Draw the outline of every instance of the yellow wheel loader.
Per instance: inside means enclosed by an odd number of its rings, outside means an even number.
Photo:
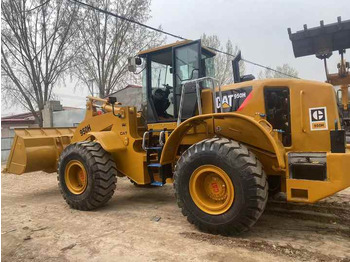
[[[16,129],[16,135],[7,166],[8,172],[19,174],[38,170],[53,171],[57,168],[59,184],[63,197],[73,209],[90,210],[105,204],[112,196],[116,187],[116,177],[126,176],[136,185],[160,186],[173,182],[178,205],[188,220],[203,231],[228,235],[246,231],[254,225],[264,211],[268,196],[268,183],[272,192],[286,192],[287,201],[313,203],[350,186],[350,145],[345,143],[345,133],[340,127],[335,91],[330,84],[303,80],[285,79],[253,80],[248,76],[242,76],[233,84],[222,86],[213,78],[215,53],[197,41],[184,41],[141,52],[129,61],[129,71],[140,70],[143,74],[143,95],[142,110],[138,113],[135,107],[120,104],[112,97],[105,99],[88,97],[85,118],[76,129]]]

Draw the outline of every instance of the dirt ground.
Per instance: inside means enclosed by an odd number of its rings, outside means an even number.
[[[58,191],[56,175],[38,172],[19,176],[3,173],[1,177],[2,191],[1,251],[3,261],[153,261],[327,261],[350,261],[350,188],[316,205],[287,204],[271,200],[266,211],[252,230],[238,237],[227,237],[211,235],[199,232],[196,228],[187,222],[176,205],[172,185],[167,185],[162,188],[136,188],[125,178],[119,178],[115,195],[106,206],[95,211],[85,212],[69,209]]]

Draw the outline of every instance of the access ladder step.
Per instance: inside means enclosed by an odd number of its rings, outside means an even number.
[[[160,168],[162,165],[159,163],[151,163],[153,164],[149,164],[148,167],[156,167]]]
[[[150,184],[150,185],[155,186],[162,187],[164,184],[161,182],[155,181],[151,183]]]
[[[146,132],[153,133],[158,133],[164,131],[164,129],[160,129],[156,130],[150,129],[151,130],[147,130]]]
[[[162,147],[147,147],[146,150],[157,150],[161,151],[162,149]]]

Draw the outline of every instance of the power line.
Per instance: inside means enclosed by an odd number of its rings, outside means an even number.
[[[167,35],[183,40],[188,40],[187,38],[167,32],[158,28],[152,27],[129,18],[127,18],[111,12],[80,1],[78,0],[67,0],[69,1],[77,3],[91,9],[97,10],[98,11],[115,17],[141,26],[158,32]],[[273,71],[280,74],[293,78],[294,78],[301,79],[299,78],[294,76],[277,70],[271,68],[242,58],[241,60],[256,66]],[[236,57],[235,55],[216,49],[217,48],[207,47],[210,49],[216,52],[224,54],[232,57]],[[46,2],[51,1],[49,0]]]
[[[77,0],[69,0],[67,1],[75,2],[91,9],[93,9],[106,14],[109,15],[113,16],[126,21],[140,25],[140,26],[148,28],[148,29],[156,31],[173,37],[184,40],[189,40],[187,39],[182,37],[168,32],[162,30],[158,28],[152,27],[129,18],[124,17],[106,10],[104,10],[100,8],[94,6]]]
[[[270,67],[266,66],[250,61],[243,58],[241,60],[247,63],[260,67],[276,72],[292,78],[295,78],[300,79],[300,78],[283,72],[276,70]],[[232,57],[235,58],[236,56],[230,53],[226,52],[210,47],[207,47],[210,49],[217,52],[222,53],[224,54]]]
[[[293,78],[300,79],[300,78],[286,73],[276,70],[267,66],[262,65],[248,60],[242,58],[241,60],[251,64],[257,66],[273,71],[277,73],[282,74],[289,77]]]

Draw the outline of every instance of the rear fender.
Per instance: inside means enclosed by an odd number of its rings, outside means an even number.
[[[197,116],[189,119],[180,124],[171,134],[165,144],[163,150],[160,162],[162,165],[171,163],[175,163],[177,152],[182,140],[191,128],[205,121],[212,119],[213,123],[213,130],[211,134],[208,134],[208,138],[216,135],[241,142],[258,150],[264,151],[271,154],[271,153],[276,155],[278,166],[275,166],[276,170],[281,170],[285,168],[285,160],[284,158],[285,150],[282,144],[277,137],[277,133],[273,131],[271,126],[264,120],[256,120],[252,117],[251,117],[236,113],[217,113],[215,114],[209,114]]]

